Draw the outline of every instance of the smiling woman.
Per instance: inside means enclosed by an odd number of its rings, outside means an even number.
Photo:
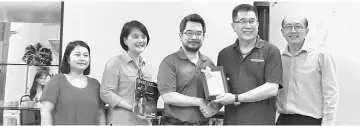
[[[100,85],[99,81],[93,78],[85,76],[90,74],[90,48],[85,42],[77,40],[78,41],[73,41],[68,44],[65,50],[63,59],[61,65],[61,74],[58,74],[51,78],[47,86],[46,86],[40,99],[42,112],[41,110],[41,118],[42,124],[49,125],[105,125],[104,105],[105,105],[99,97]],[[62,117],[67,116],[67,119]]]
[[[149,119],[145,119],[141,117],[137,116],[137,114],[133,113],[134,107],[138,101],[134,99],[135,83],[137,78],[143,79],[147,81],[152,81],[152,79],[149,68],[149,64],[143,60],[143,59],[140,55],[145,49],[149,43],[150,37],[146,28],[141,22],[134,20],[125,23],[122,29],[120,36],[120,43],[125,52],[122,54],[111,58],[107,63],[104,70],[100,92],[101,99],[105,102],[110,105],[108,113],[108,120],[109,124],[116,125],[150,125],[151,123]],[[147,108],[141,104],[137,106],[138,110],[143,110],[140,108]]]

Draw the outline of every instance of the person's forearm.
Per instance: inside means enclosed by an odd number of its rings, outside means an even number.
[[[42,111],[41,114],[41,125],[46,126],[52,125],[52,120],[53,122],[52,117],[52,116],[50,112],[46,111]]]
[[[120,107],[127,110],[132,111],[133,105],[125,100],[123,99],[121,100],[120,100],[116,106]]]
[[[106,117],[104,108],[100,108],[99,111],[99,124],[102,125],[106,125]]]
[[[168,104],[176,106],[184,107],[191,106],[201,106],[206,105],[206,103],[204,99],[200,98],[187,96],[179,93],[177,92],[169,92],[169,93],[162,95],[162,97],[165,103]]]
[[[337,115],[335,115],[338,103],[339,96],[338,94],[338,90],[330,90],[328,91],[323,91],[324,104],[323,111],[323,122],[328,125],[332,125],[334,123],[335,117]]]
[[[334,122],[335,118],[336,109],[337,105],[338,97],[335,96],[331,99],[325,100],[323,112],[324,118],[323,116],[323,121],[328,122],[327,124],[333,122]]]
[[[270,83],[266,83],[256,88],[244,93],[238,95],[239,101],[240,102],[254,102],[259,101],[270,98],[271,97],[276,96],[278,91],[278,84]]]
[[[122,98],[123,97],[121,97],[115,93],[114,88],[110,86],[107,86],[107,84],[105,84],[101,86],[100,91],[100,97],[105,103],[109,104],[109,106],[113,108],[117,106],[120,100],[121,102]],[[115,88],[117,88],[116,86]]]

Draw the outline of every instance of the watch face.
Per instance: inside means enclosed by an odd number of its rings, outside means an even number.
[[[235,102],[239,102],[238,95],[235,94]]]

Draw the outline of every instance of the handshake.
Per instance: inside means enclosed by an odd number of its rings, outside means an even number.
[[[211,117],[216,114],[223,105],[233,104],[235,100],[235,95],[234,95],[230,93],[226,93],[224,94],[223,94],[216,96],[216,99],[210,102],[207,102],[207,101],[203,99],[203,103],[204,104],[200,105],[200,110],[204,116],[204,117],[208,118]]]
[[[210,101],[212,102],[203,101],[207,104],[204,104],[198,107],[201,107],[199,108],[201,112],[204,116],[206,118],[212,117],[214,115],[218,112],[220,108],[219,109],[220,105],[215,103],[216,102]]]

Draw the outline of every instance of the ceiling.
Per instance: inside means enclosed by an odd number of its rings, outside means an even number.
[[[0,4],[0,22],[15,22],[36,23],[60,23],[61,21],[61,2],[59,1],[53,1],[49,2],[43,1],[34,1],[32,2],[28,1],[24,2],[18,1],[10,2],[12,1],[1,1]]]

